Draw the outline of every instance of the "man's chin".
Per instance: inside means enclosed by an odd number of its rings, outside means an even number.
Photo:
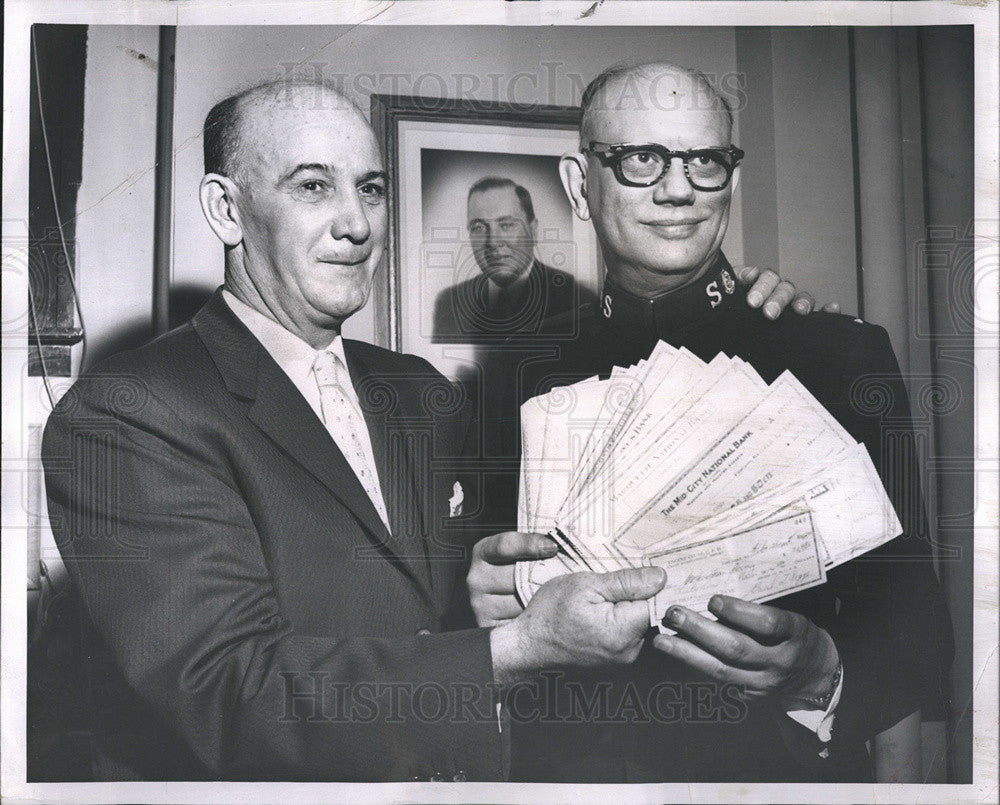
[[[488,278],[499,287],[505,287],[514,283],[525,272],[524,268],[505,266],[497,266],[488,268],[485,273]]]
[[[697,278],[715,258],[718,250],[707,250],[703,247],[667,252],[660,250],[653,250],[641,256],[642,264],[650,273],[670,277],[674,279],[683,278],[690,280]]]

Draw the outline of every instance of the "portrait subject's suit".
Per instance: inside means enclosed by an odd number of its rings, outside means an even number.
[[[57,542],[109,659],[95,674],[102,776],[120,779],[503,780],[507,753],[494,711],[489,633],[485,630],[442,632],[466,560],[461,538],[444,528],[455,511],[459,461],[469,421],[460,395],[426,361],[345,340],[348,367],[366,418],[392,529],[391,537],[344,456],[302,395],[217,293],[192,321],[138,350],[113,357],[79,380],[51,414],[42,449],[50,513]],[[458,716],[438,712],[458,696],[467,703]]]
[[[491,294],[489,280],[485,274],[480,273],[442,291],[435,300],[432,339],[437,342],[486,343],[514,335],[521,340],[530,340],[532,336],[560,335],[550,329],[552,322],[561,322],[559,317],[594,299],[593,293],[578,284],[570,273],[550,267],[535,260],[530,267],[527,278],[512,292]]]

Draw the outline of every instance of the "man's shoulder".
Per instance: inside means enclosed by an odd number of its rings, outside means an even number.
[[[547,286],[558,291],[571,292],[578,288],[580,302],[593,302],[596,298],[596,294],[580,282],[574,274],[568,271],[550,266],[537,261],[535,262],[536,270],[543,276]]]
[[[436,297],[436,304],[439,305],[454,298],[467,293],[475,289],[477,283],[481,282],[483,278],[479,275],[475,275],[467,278],[459,282],[451,284],[439,291]]]
[[[118,385],[124,390],[134,383],[140,383],[149,391],[151,387],[168,388],[175,386],[179,388],[190,387],[195,382],[193,374],[206,365],[207,353],[202,342],[190,321],[136,348],[125,350],[106,357],[82,373],[73,386],[83,389]]]
[[[87,430],[107,428],[109,435],[124,423],[131,423],[143,428],[152,427],[177,436],[197,423],[207,423],[217,416],[223,385],[203,343],[189,322],[140,347],[114,354],[87,369],[61,398],[47,419],[45,431],[45,451],[48,455],[65,453],[70,447],[67,441],[75,430],[82,428]]]
[[[547,278],[550,282],[555,281],[561,284],[566,281],[575,282],[575,277],[570,273],[564,270],[553,267],[536,260],[534,264],[535,270]]]
[[[894,357],[888,334],[884,328],[857,317],[838,313],[814,312],[804,316],[786,311],[775,321],[768,320],[757,310],[747,307],[734,318],[734,339],[749,338],[756,342],[758,349],[767,349],[804,361],[822,360],[834,366],[855,365],[861,367],[871,363],[882,364]]]

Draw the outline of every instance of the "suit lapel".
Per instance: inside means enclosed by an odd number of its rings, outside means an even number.
[[[381,372],[366,363],[352,348],[351,342],[345,340],[345,350],[354,383],[361,399],[376,454],[381,455],[378,469],[390,516],[395,543],[407,558],[413,558],[413,574],[428,581],[428,590],[442,609],[448,604],[445,598],[452,588],[451,580],[457,568],[466,566],[466,549],[440,533],[453,485],[459,474],[457,470],[441,472],[434,450],[439,449],[452,458],[461,444],[445,414],[435,414],[432,400],[439,392],[431,385],[449,382],[436,373],[421,375],[403,375]],[[391,398],[391,405],[365,404],[369,403]],[[386,387],[392,391],[388,395],[381,393]]]
[[[426,575],[414,572],[413,563],[395,553],[391,539],[379,515],[353,470],[322,423],[291,381],[252,334],[242,324],[217,292],[192,322],[213,358],[229,391],[246,402],[248,418],[288,455],[320,482],[354,514],[374,544],[372,557],[380,555],[399,565],[425,589],[427,582]]]
[[[346,459],[324,426],[289,379],[264,350],[260,348],[257,393],[248,410],[248,416],[259,428],[318,479],[335,495],[352,510],[369,531],[381,538],[385,538],[385,527],[372,502]]]
[[[389,517],[392,534],[387,537],[391,549],[410,569],[413,575],[429,588],[431,584],[427,558],[426,525],[421,492],[422,469],[414,466],[414,454],[410,440],[415,434],[391,424],[406,420],[399,409],[407,406],[413,392],[404,388],[406,379],[381,372],[362,358],[348,341],[344,341],[345,353],[353,385],[357,392],[370,437],[380,483]],[[388,406],[379,404],[384,400],[390,401]]]

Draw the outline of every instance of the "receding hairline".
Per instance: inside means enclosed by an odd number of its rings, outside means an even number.
[[[206,118],[206,129],[218,109],[228,107],[228,111],[219,122],[228,129],[225,145],[224,172],[237,180],[244,175],[252,138],[246,132],[247,120],[253,115],[285,108],[294,110],[303,101],[302,109],[319,111],[344,110],[352,114],[369,126],[367,118],[359,106],[329,81],[285,78],[258,84],[228,96],[217,103]]]
[[[706,111],[716,111],[724,115],[731,130],[734,124],[734,117],[731,104],[715,85],[710,77],[700,70],[669,62],[646,62],[642,63],[622,63],[605,69],[594,78],[584,90],[581,101],[580,136],[582,146],[587,144],[591,137],[588,129],[592,126],[595,112],[616,110],[595,104],[595,100],[602,95],[607,96],[609,88],[613,88],[631,78],[654,81],[665,75],[674,75],[683,77],[705,89],[713,101],[712,106]]]
[[[517,200],[529,223],[535,221],[534,205],[530,192],[524,187],[508,177],[498,176],[493,175],[480,178],[470,188],[467,194],[467,204],[474,194],[480,194],[499,189],[508,188],[513,191]]]

